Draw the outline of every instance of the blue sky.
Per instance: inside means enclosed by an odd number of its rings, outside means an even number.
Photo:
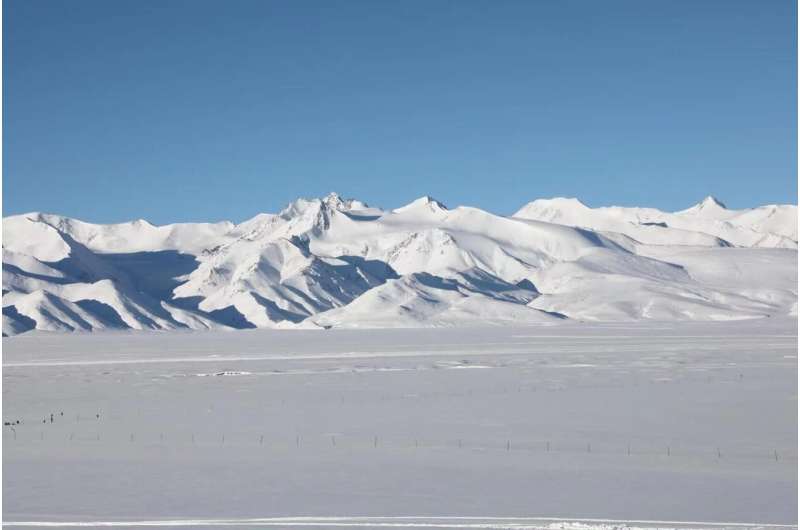
[[[384,207],[396,207],[422,195],[431,195],[449,205],[474,205],[503,215],[538,197],[577,196],[591,206],[615,204],[681,209],[713,193],[732,207],[797,201],[796,6],[792,0],[602,0],[249,1],[159,0],[6,0],[3,4],[3,215],[39,210],[105,223],[143,217],[155,223],[196,220],[242,220],[262,211],[275,211],[297,196],[321,196],[332,190]]]

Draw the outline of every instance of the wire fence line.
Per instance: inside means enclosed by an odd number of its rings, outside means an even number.
[[[98,446],[123,448],[129,446],[185,448],[247,448],[313,450],[326,448],[344,450],[445,450],[449,451],[560,454],[632,457],[657,457],[667,459],[742,460],[798,463],[797,450],[716,445],[703,447],[696,444],[686,445],[672,442],[663,444],[645,443],[551,439],[516,439],[508,437],[494,439],[467,437],[462,438],[398,437],[376,435],[318,434],[298,434],[279,436],[250,432],[225,432],[211,433],[207,431],[189,432],[133,432],[113,431],[73,432],[35,430],[11,431],[7,427],[4,431],[4,443],[14,446]]]
[[[769,462],[798,462],[796,447],[789,448],[782,441],[771,446],[768,440],[746,447],[736,447],[723,440],[719,444],[685,443],[673,438],[660,443],[651,440],[587,439],[579,436],[572,439],[517,437],[505,432],[448,437],[423,433],[398,436],[396,432],[384,434],[325,434],[258,432],[256,428],[245,431],[221,428],[212,424],[197,428],[183,423],[178,431],[159,430],[158,425],[146,430],[134,425],[127,428],[117,422],[126,419],[121,411],[64,412],[60,410],[43,415],[43,419],[21,425],[10,420],[4,428],[4,442],[13,446],[61,444],[78,447],[91,444],[96,447],[157,446],[178,448],[259,447],[266,450],[331,448],[341,450],[450,450],[482,452],[577,454],[715,460],[749,460]],[[558,377],[475,388],[465,387],[447,390],[424,390],[412,392],[389,392],[371,396],[370,406],[396,401],[465,398],[526,394],[532,398],[538,393],[556,393],[575,390],[620,389],[629,387],[683,383],[703,385],[711,383],[741,384],[747,379],[739,372],[723,374],[673,374],[668,379],[643,375],[631,378],[617,378],[603,382],[565,377]],[[357,392],[345,391],[326,392],[312,396],[328,407],[364,406],[364,398]],[[309,395],[297,400],[282,396],[263,401],[263,408],[292,406],[297,403],[308,406]],[[104,421],[108,418],[112,419],[111,426]],[[140,408],[135,416],[142,417]]]

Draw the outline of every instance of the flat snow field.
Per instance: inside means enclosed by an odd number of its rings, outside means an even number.
[[[645,527],[690,528],[797,524],[797,320],[768,320],[709,324],[565,324],[556,326],[388,330],[268,331],[77,334],[27,334],[3,340],[3,420],[22,423],[3,427],[3,516],[6,526],[104,522],[112,526],[270,527],[583,528]]]

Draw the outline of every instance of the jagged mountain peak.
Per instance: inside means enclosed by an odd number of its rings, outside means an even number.
[[[301,198],[291,202],[279,213],[280,216],[287,219],[303,215],[310,211],[316,213],[320,211],[340,211],[344,212],[354,210],[368,209],[368,205],[362,201],[350,198],[344,198],[334,191],[324,197],[320,198]]]

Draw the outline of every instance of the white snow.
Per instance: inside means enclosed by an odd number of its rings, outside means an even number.
[[[499,325],[553,324],[568,319],[603,321],[636,320],[736,320],[796,315],[797,299],[797,206],[771,205],[745,210],[730,210],[713,197],[675,214],[648,208],[590,208],[576,199],[536,200],[508,218],[470,207],[449,208],[427,196],[390,211],[332,194],[320,199],[298,199],[276,214],[261,214],[241,223],[192,223],[155,226],[143,220],[111,225],[97,225],[49,214],[31,213],[3,219],[3,334],[11,335],[34,329],[54,331],[92,331],[114,329],[189,329],[464,326],[476,322]]]
[[[569,321],[555,327],[477,327],[389,330],[276,331],[58,334],[36,331],[3,340],[3,421],[22,423],[3,427],[3,526],[92,525],[133,526],[368,527],[597,529],[626,528],[723,528],[797,524],[797,320],[774,318],[760,321],[585,324]]]
[[[797,248],[797,205],[770,205],[744,210],[729,210],[718,199],[708,197],[696,205],[685,210],[673,213],[665,212],[651,208],[606,207],[590,208],[576,199],[548,199],[534,201],[522,207],[514,216],[519,218],[532,219],[603,231],[624,233],[643,244],[709,246],[731,245],[748,247]]]

